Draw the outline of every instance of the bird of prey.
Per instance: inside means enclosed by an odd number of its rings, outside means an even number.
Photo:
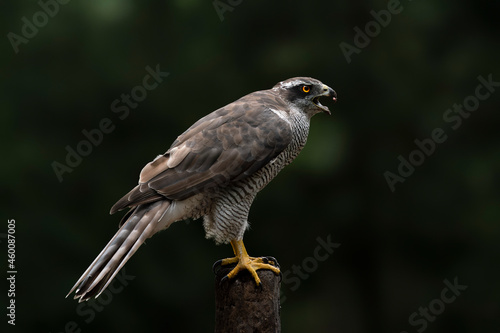
[[[202,218],[207,238],[212,238],[217,243],[231,243],[235,257],[222,260],[222,265],[236,263],[235,267],[226,277],[233,278],[240,270],[249,270],[258,286],[261,282],[255,270],[269,269],[278,274],[280,269],[270,264],[265,258],[248,256],[243,241],[243,235],[249,224],[247,219],[251,205],[257,193],[265,187],[283,168],[294,160],[306,143],[312,116],[321,112],[330,114],[329,108],[319,102],[321,96],[331,97],[335,102],[337,97],[335,90],[317,80],[309,77],[296,77],[278,83],[271,89],[251,93],[201,118],[175,140],[171,147],[163,155],[159,155],[142,169],[138,185],[116,203],[111,209],[111,214],[126,208],[128,212],[121,221],[119,230],[76,283],[68,295],[75,291],[75,298],[81,302],[100,295],[120,270],[146,239],[167,228],[176,221]]]

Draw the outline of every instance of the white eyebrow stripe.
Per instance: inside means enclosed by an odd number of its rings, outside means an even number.
[[[289,82],[285,83],[281,82],[280,85],[283,88],[287,88],[298,85],[299,84],[305,84],[304,81],[300,80],[296,80]]]

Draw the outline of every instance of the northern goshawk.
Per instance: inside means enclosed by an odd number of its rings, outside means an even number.
[[[222,260],[222,264],[238,263],[226,277],[231,278],[243,269],[248,270],[259,286],[258,269],[269,269],[278,274],[280,269],[270,264],[263,258],[249,257],[243,243],[243,235],[249,224],[247,219],[251,205],[257,193],[267,185],[283,168],[294,160],[306,143],[311,117],[320,112],[330,113],[329,109],[320,103],[319,98],[323,96],[332,97],[336,102],[336,92],[318,80],[307,77],[297,77],[280,82],[271,89],[251,93],[203,117],[177,138],[168,151],[147,164],[141,171],[138,185],[116,203],[111,209],[111,214],[126,208],[131,208],[121,221],[119,230],[76,283],[68,295],[75,291],[75,298],[81,302],[100,295],[119,271],[146,239],[167,228],[174,222],[190,218],[195,219],[202,217],[207,238],[213,238],[216,243],[231,243],[235,257]]]

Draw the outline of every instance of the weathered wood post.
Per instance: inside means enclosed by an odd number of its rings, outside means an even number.
[[[215,282],[216,317],[215,324],[215,333],[248,333],[252,332],[267,333],[272,333],[281,332],[280,311],[280,289],[281,277],[269,270],[259,270],[257,271],[262,283],[260,287],[256,285],[254,280],[249,272],[245,270],[240,272],[234,279],[221,281],[236,265],[221,266],[219,261],[214,264]]]

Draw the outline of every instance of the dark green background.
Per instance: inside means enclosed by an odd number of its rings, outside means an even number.
[[[63,332],[67,322],[75,321],[83,332],[213,332],[214,306],[212,262],[232,254],[230,246],[218,246],[206,239],[200,221],[180,222],[148,241],[126,266],[126,274],[136,277],[91,320],[77,311],[78,303],[63,296],[113,235],[121,216],[108,216],[109,207],[136,184],[142,166],[166,150],[180,133],[202,116],[250,92],[271,87],[278,81],[296,76],[314,76],[335,89],[339,96],[337,105],[325,100],[334,113],[331,117],[321,114],[314,117],[308,144],[298,159],[260,194],[254,204],[245,241],[251,255],[275,255],[285,272],[314,254],[318,236],[342,245],[293,291],[290,284],[283,284],[282,332],[415,332],[423,326],[411,326],[408,321],[411,314],[440,296],[446,279],[469,287],[431,323],[425,332],[500,332],[500,175],[499,122],[500,88],[454,131],[442,118],[447,109],[474,94],[479,74],[500,82],[498,1],[402,1],[403,10],[348,63],[338,45],[343,42],[353,44],[356,25],[362,29],[373,18],[369,11],[387,9],[386,1],[242,1],[220,19],[211,1],[191,0],[161,1],[72,1],[59,7],[59,12],[15,53],[6,35],[10,32],[21,34],[23,15],[31,20],[40,7],[35,1],[1,3],[0,8],[2,39],[0,54],[2,147],[2,234],[7,232],[7,219],[16,218],[17,260],[17,325],[8,331],[29,332]],[[84,137],[81,130],[97,128],[102,118],[110,118],[116,128],[60,183],[51,167],[54,160],[64,164],[67,144],[74,148]],[[392,193],[384,178],[384,171],[397,172],[399,154],[406,158],[416,147],[414,140],[429,138],[434,128],[443,128],[448,138]],[[146,66],[157,66],[171,75],[122,121],[109,107],[113,101],[143,81]],[[2,270],[6,267],[6,240],[1,238]],[[3,278],[1,297],[6,299],[7,286]]]

